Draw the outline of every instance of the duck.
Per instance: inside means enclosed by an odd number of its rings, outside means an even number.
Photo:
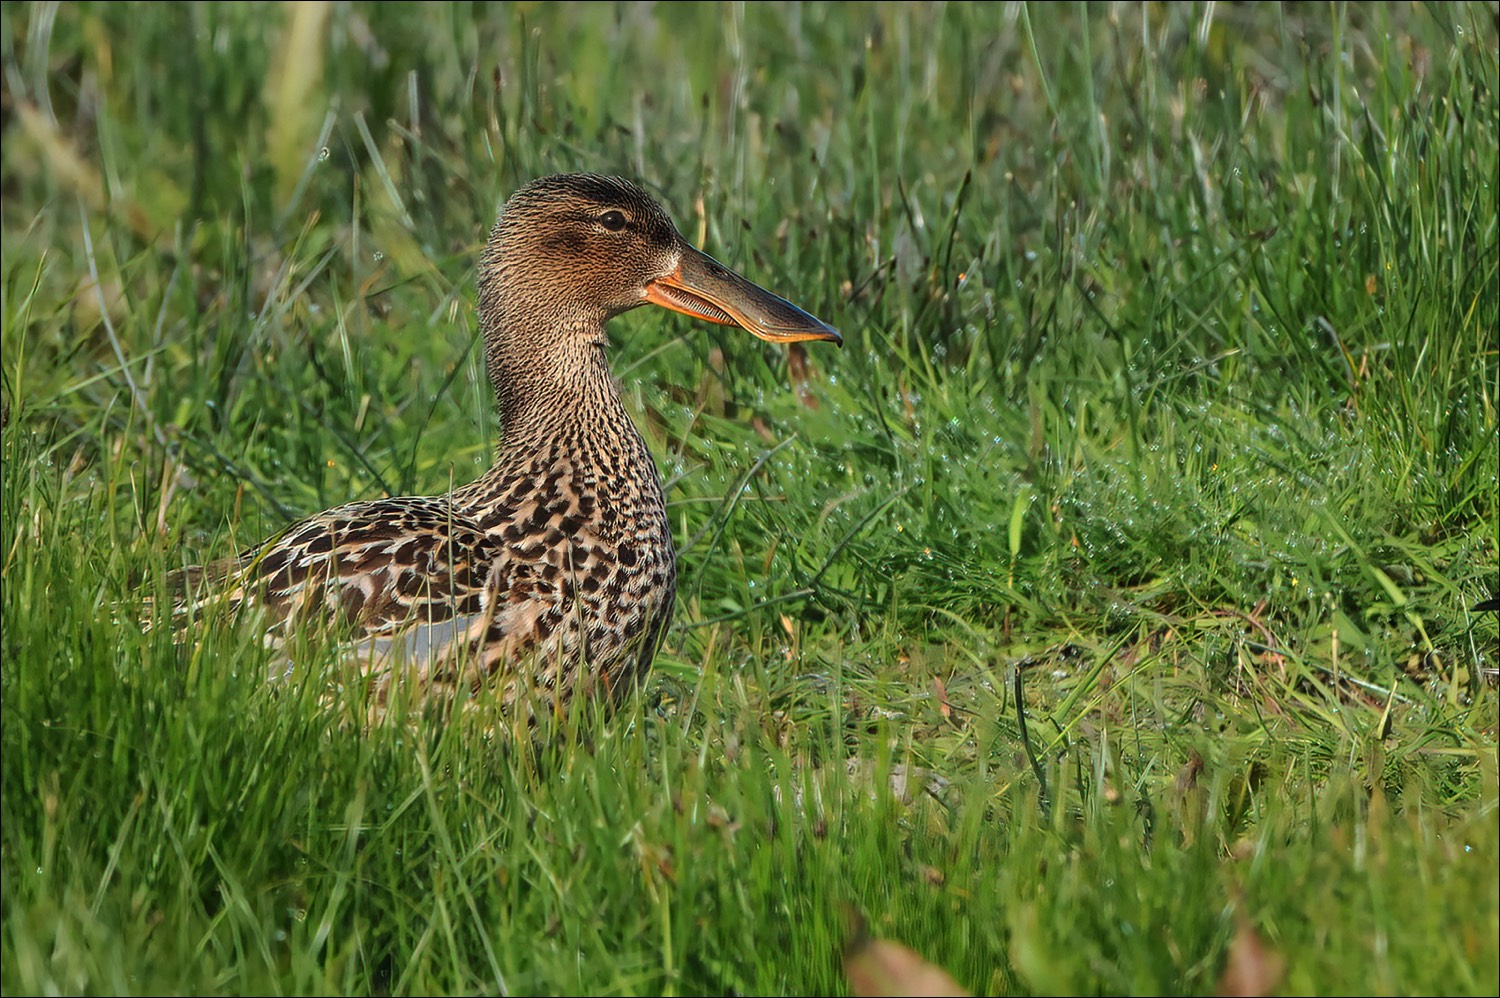
[[[606,324],[624,312],[650,304],[715,324],[736,326],[770,343],[843,342],[838,330],[725,266],[685,240],[661,204],[637,184],[619,177],[568,172],[535,179],[516,190],[499,211],[477,265],[477,315],[500,427],[498,452],[490,468],[474,481],[437,496],[389,497],[350,502],[300,520],[236,556],[178,573],[179,610],[214,600],[236,611],[253,607],[266,615],[266,642],[282,649],[315,628],[336,627],[342,658],[356,663],[380,705],[401,688],[418,699],[491,690],[503,709],[523,704],[532,717],[584,695],[615,706],[644,680],[674,613],[677,561],[659,471],[608,367]]]

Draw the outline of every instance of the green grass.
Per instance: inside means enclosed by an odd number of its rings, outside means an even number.
[[[1242,917],[1287,963],[1286,992],[1495,994],[1500,987],[1496,617],[1465,610],[1496,587],[1500,84],[1493,5],[1357,6],[430,6],[6,5],[0,11],[3,70],[3,650],[0,988],[8,992],[826,992],[838,990],[850,907],[978,992],[1211,992]],[[844,330],[845,349],[808,348],[803,365],[751,337],[651,311],[612,324],[614,369],[663,469],[682,560],[679,612],[648,689],[613,717],[582,706],[537,744],[509,739],[493,711],[364,727],[323,702],[318,647],[293,682],[271,686],[252,621],[210,619],[190,646],[137,624],[171,568],[226,554],[303,515],[349,499],[441,490],[485,467],[496,437],[472,311],[474,259],[497,206],[524,179],[567,168],[629,173],[656,187],[691,240]],[[946,781],[935,796],[892,792],[894,769]],[[1013,696],[1020,675],[1029,752]]]

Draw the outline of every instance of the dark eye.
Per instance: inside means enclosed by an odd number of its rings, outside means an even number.
[[[609,210],[598,217],[599,224],[609,231],[616,232],[622,231],[626,226],[627,220],[624,214],[617,210]]]

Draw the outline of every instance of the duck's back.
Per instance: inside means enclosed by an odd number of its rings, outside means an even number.
[[[504,448],[495,466],[477,481],[441,496],[388,498],[346,504],[297,522],[278,536],[204,572],[203,582],[229,579],[231,586],[215,598],[261,606],[272,617],[271,641],[290,651],[291,636],[332,625],[349,644],[352,662],[375,675],[378,689],[414,676],[420,686],[497,687],[504,703],[535,692],[548,702],[581,687],[619,697],[644,675],[671,617],[675,594],[675,557],[659,476],[644,443],[627,420],[609,432],[570,433]]]

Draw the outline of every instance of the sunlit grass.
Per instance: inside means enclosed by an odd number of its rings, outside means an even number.
[[[1486,5],[1406,7],[704,6],[4,6],[3,11],[3,593],[3,894],[0,971],[7,992],[823,992],[839,990],[848,906],[981,992],[1212,991],[1242,920],[1286,960],[1286,991],[1495,993],[1500,982],[1494,617],[1465,609],[1496,589],[1500,103],[1494,18]],[[846,347],[796,354],[666,314],[632,313],[612,323],[614,369],[662,468],[682,560],[679,611],[648,688],[613,717],[585,707],[540,739],[507,739],[492,709],[365,727],[314,667],[274,684],[252,620],[207,619],[190,646],[138,624],[171,568],[227,554],[300,516],[352,498],[442,490],[487,466],[495,432],[472,309],[473,263],[495,208],[524,179],[565,168],[627,173],[656,188],[690,240],[843,329]]]

